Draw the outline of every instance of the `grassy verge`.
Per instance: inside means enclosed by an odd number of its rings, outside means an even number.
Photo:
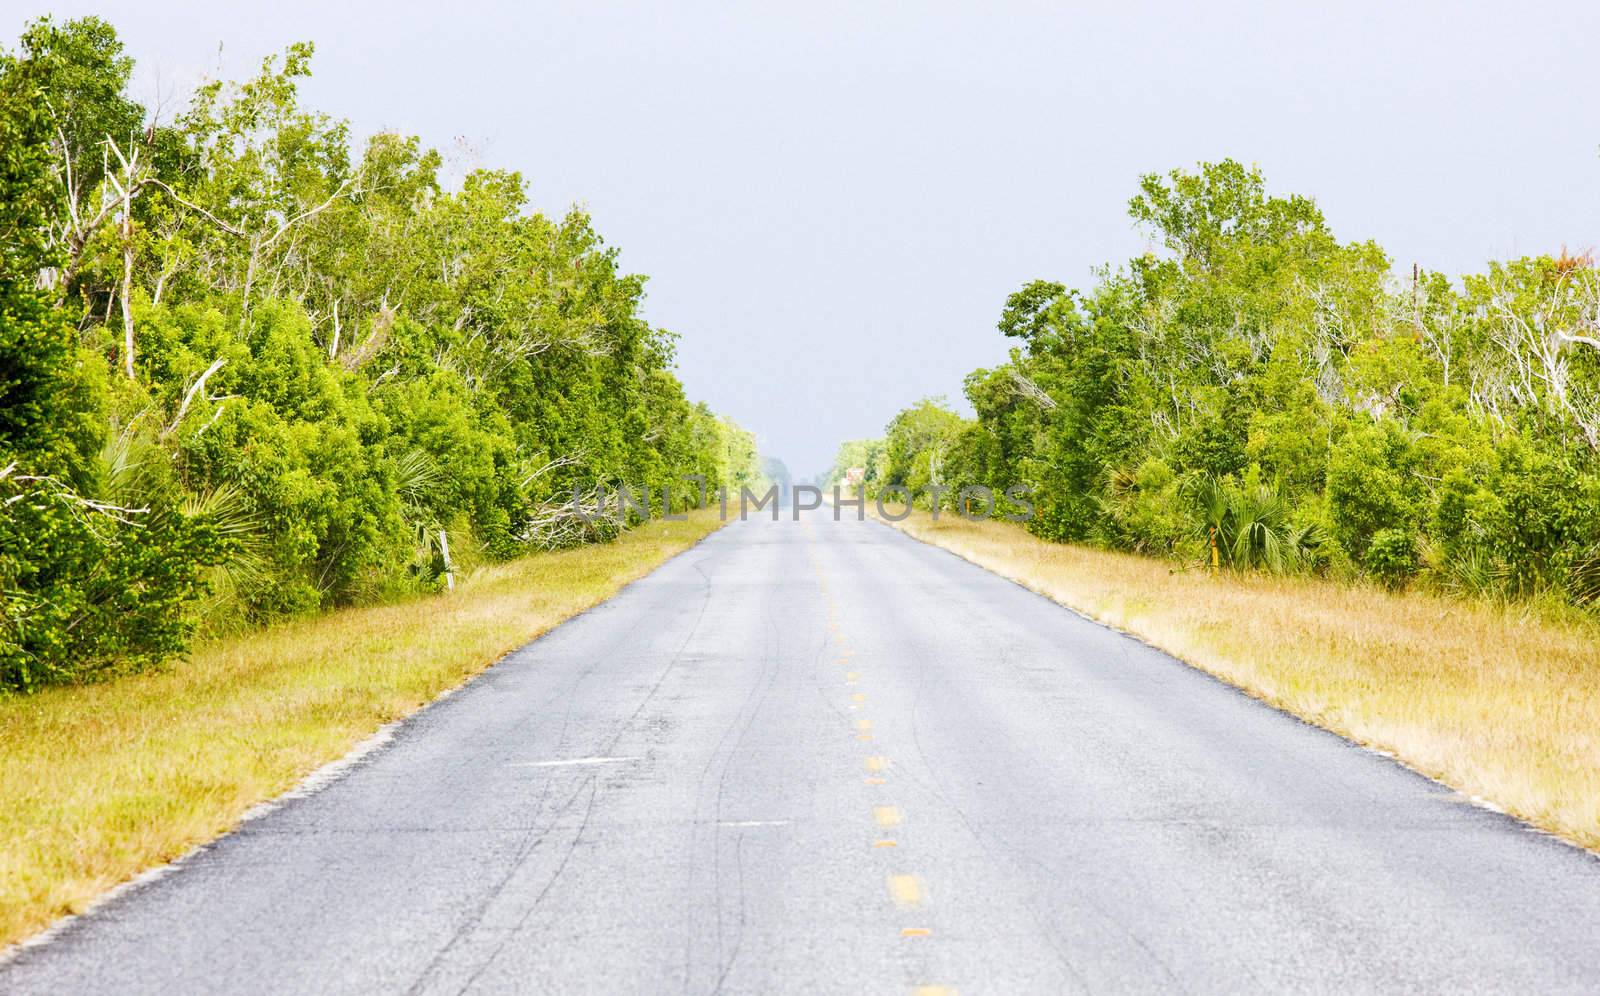
[[[341,612],[199,646],[190,661],[161,672],[0,701],[0,945],[20,940],[63,914],[78,910],[103,891],[230,829],[250,806],[284,792],[316,767],[337,758],[383,724],[409,714],[514,648],[607,597],[718,528],[717,515],[708,509],[683,522],[651,522],[606,545],[532,557],[475,572],[452,594]]]
[[[918,512],[897,527],[1094,618],[1127,631],[1287,712],[1368,746],[1386,751],[1428,775],[1590,849],[1600,850],[1600,624],[1585,617],[1556,618],[1518,607],[1451,600],[1424,593],[1394,593],[1315,580],[1175,571],[1170,562],[1042,541],[1010,522],[968,522],[945,513],[937,523]]]

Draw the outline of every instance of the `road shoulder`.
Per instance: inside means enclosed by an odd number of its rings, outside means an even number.
[[[489,668],[505,654],[598,604],[689,548],[724,524],[711,509],[677,522],[652,521],[611,543],[528,557],[481,571],[449,594],[339,612],[201,645],[188,660],[156,673],[0,700],[0,904],[0,946],[25,940],[65,915],[82,913],[119,887],[155,871],[236,827],[264,802],[324,784],[359,756],[382,745],[384,731]]]
[[[946,512],[936,521],[919,510],[900,522],[878,519],[915,539],[944,549],[1103,624],[1119,629],[1292,715],[1388,756],[1490,808],[1497,809],[1591,851],[1600,851],[1600,767],[1594,764],[1594,732],[1600,725],[1600,626],[1584,619],[1543,617],[1526,608],[1447,599],[1424,593],[1395,593],[1314,579],[1210,575],[1158,559],[1047,542],[1012,524],[995,521],[968,522]]]

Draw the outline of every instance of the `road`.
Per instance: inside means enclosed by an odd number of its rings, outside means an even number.
[[[801,521],[734,523],[607,602],[528,646],[401,726],[394,740],[318,792],[285,804],[0,966],[0,993],[901,992],[1348,992],[1600,992],[1600,861],[1467,801],[1398,765],[1276,712],[1158,652],[878,523],[832,522],[822,510]]]

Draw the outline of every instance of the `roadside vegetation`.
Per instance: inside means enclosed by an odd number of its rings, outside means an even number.
[[[141,106],[127,95],[133,63],[108,23],[91,19],[33,22],[13,51],[0,51],[0,694],[129,674],[184,655],[194,639],[442,589],[472,564],[507,562],[526,553],[611,538],[641,516],[618,513],[590,522],[565,512],[576,489],[593,503],[597,486],[652,485],[655,515],[669,482],[678,511],[692,501],[687,474],[736,488],[761,476],[751,434],[688,399],[672,371],[674,336],[642,320],[643,277],[625,274],[581,210],[556,219],[529,212],[524,181],[516,172],[478,168],[449,183],[444,159],[411,136],[380,132],[357,147],[348,124],[301,106],[297,89],[310,73],[311,45],[294,45],[245,82],[206,82],[174,116]]]
[[[876,496],[897,485],[946,510],[937,523],[920,511],[900,527],[1140,637],[1298,716],[1395,755],[1422,771],[1591,848],[1600,848],[1600,300],[1600,273],[1589,254],[1557,253],[1502,262],[1458,281],[1416,269],[1398,274],[1376,244],[1338,242],[1312,200],[1269,194],[1259,173],[1229,161],[1142,179],[1129,213],[1161,248],[1103,272],[1089,290],[1034,280],[1007,299],[998,328],[1015,343],[1009,362],[966,378],[973,419],[932,398],[900,411],[880,437],[842,445],[831,478]],[[1015,484],[1029,489],[1021,502],[1004,495]]]
[[[894,525],[1102,622],[1124,630],[1298,717],[1399,758],[1415,769],[1590,849],[1600,850],[1600,623],[1591,614],[1500,600],[1464,599],[1423,591],[1393,592],[1376,585],[1338,585],[1308,576],[1176,569],[1172,561],[1043,540],[1014,523],[991,520],[969,521],[945,512],[936,523],[926,510]]]
[[[964,419],[936,400],[922,401],[897,415],[882,438],[845,444],[833,474],[840,481],[855,467],[869,493],[893,483],[919,491],[944,485],[947,507],[967,485],[1032,488],[1030,531],[1041,538],[1136,552],[1189,564],[1216,561],[1222,569],[1369,582],[1397,590],[1416,587],[1468,596],[1593,607],[1600,598],[1600,274],[1589,254],[1558,253],[1497,263],[1460,281],[1415,269],[1397,275],[1383,250],[1369,242],[1341,243],[1309,198],[1270,195],[1260,174],[1229,161],[1142,179],[1129,214],[1161,248],[1103,272],[1086,291],[1047,281],[1028,282],[1005,302],[998,329],[1016,343],[1008,363],[970,374],[965,389],[977,417]],[[1021,507],[1001,497],[996,515],[1017,514]]]
[[[201,643],[184,665],[87,685],[45,688],[31,695],[0,699],[0,946],[21,939],[147,868],[167,861],[233,827],[249,808],[292,787],[312,770],[339,757],[383,724],[403,717],[568,617],[602,600],[722,525],[714,508],[689,513],[688,521],[651,521],[604,545],[532,555],[468,572],[448,598],[417,595],[389,604],[344,610]]]

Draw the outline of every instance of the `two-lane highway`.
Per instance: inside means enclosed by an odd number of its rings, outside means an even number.
[[[317,793],[287,803],[0,966],[0,993],[910,992],[1407,992],[1600,992],[1600,860],[1483,810],[1386,760],[1280,714],[1137,642],[1093,624],[1002,579],[878,524],[830,520],[826,509],[795,521],[735,523],[403,724],[394,740]]]

